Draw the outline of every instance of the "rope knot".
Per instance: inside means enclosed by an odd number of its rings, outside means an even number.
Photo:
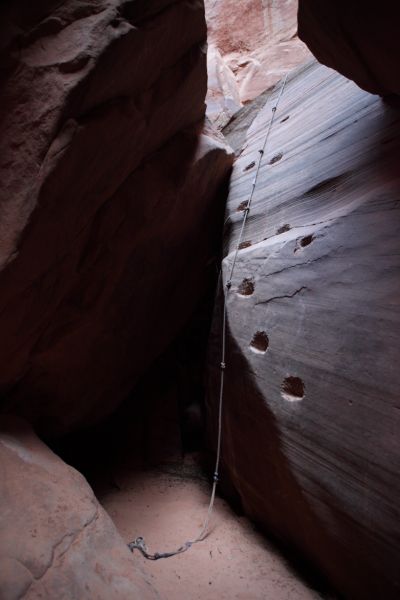
[[[231,288],[232,284],[231,280],[228,280],[226,283],[226,288],[229,290]]]
[[[220,367],[223,371],[226,367],[226,363],[225,362],[222,362],[220,363]]]

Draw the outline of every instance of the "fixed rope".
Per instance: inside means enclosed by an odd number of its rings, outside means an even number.
[[[185,552],[195,544],[203,540],[207,537],[208,533],[209,524],[215,500],[216,490],[219,479],[219,470],[221,454],[222,428],[222,415],[224,391],[224,384],[226,364],[226,333],[227,311],[227,301],[230,290],[232,286],[232,279],[246,223],[248,217],[256,186],[260,167],[279,102],[282,96],[287,80],[287,73],[281,85],[279,93],[275,104],[273,105],[271,118],[268,125],[262,148],[258,150],[259,154],[257,166],[249,197],[243,212],[244,212],[242,224],[236,246],[235,251],[228,278],[225,284],[226,292],[224,293],[222,327],[222,342],[220,367],[221,371],[219,393],[218,416],[218,424],[216,458],[213,479],[213,483],[210,500],[205,520],[198,536],[192,540],[186,542],[181,546],[175,550],[167,552],[157,552],[153,554],[148,551],[145,541],[143,537],[138,537],[133,541],[128,543],[128,547],[132,552],[136,549],[140,551],[145,558],[149,560],[156,560],[164,558],[168,558]]]

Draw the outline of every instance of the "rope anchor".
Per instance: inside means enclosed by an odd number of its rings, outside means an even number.
[[[173,556],[184,552],[189,549],[194,542],[188,541],[175,551],[169,552],[159,553],[157,552],[153,554],[149,553],[143,537],[139,537],[133,541],[128,544],[128,548],[132,553],[135,549],[139,550],[146,559],[155,561],[164,558],[168,558]]]
[[[245,226],[256,186],[261,163],[265,150],[278,105],[285,87],[288,75],[286,75],[282,83],[276,103],[272,108],[272,113],[265,137],[263,147],[258,150],[259,154],[258,164],[247,204],[243,214],[243,219],[228,280],[226,281],[225,286],[227,291],[224,295],[222,326],[222,349],[220,367],[221,371],[219,397],[218,422],[217,448],[212,490],[207,513],[203,526],[198,536],[193,540],[186,542],[175,551],[158,553],[153,554],[149,553],[143,537],[138,537],[133,541],[127,544],[130,551],[139,550],[146,559],[155,561],[164,558],[168,558],[185,552],[195,544],[203,540],[207,537],[210,517],[213,509],[217,485],[219,480],[219,469],[221,450],[222,428],[222,410],[223,402],[224,380],[226,364],[226,332],[227,310],[227,297],[232,285],[232,279],[238,256]]]

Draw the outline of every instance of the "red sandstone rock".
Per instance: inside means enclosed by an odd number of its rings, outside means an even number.
[[[228,299],[227,310],[228,334],[225,379],[222,458],[226,476],[236,489],[248,515],[325,573],[345,598],[398,598],[400,589],[400,494],[399,327],[400,264],[399,245],[400,223],[400,113],[328,68],[313,62],[291,74],[279,105],[262,162],[254,197]],[[224,280],[229,275],[243,217],[243,207],[249,197],[259,157],[278,91],[253,121],[233,172],[227,210],[226,258],[223,263]],[[211,440],[215,441],[219,384],[221,305],[219,301],[212,340],[209,393]]]
[[[239,3],[235,0],[205,0],[208,29],[208,35],[212,50],[208,57],[209,89],[207,100],[209,118],[223,125],[236,110],[230,99],[234,96],[232,89],[232,77],[236,80],[237,90],[236,94],[242,103],[248,102],[273,85],[288,71],[309,57],[309,53],[306,47],[297,37],[297,0],[287,0],[273,3],[260,0],[243,0]],[[221,109],[217,117],[218,101]],[[219,81],[215,76],[215,72],[219,72]]]
[[[4,600],[15,600],[23,598],[27,600],[82,599],[115,600],[150,599],[159,597],[146,580],[109,517],[98,503],[85,479],[74,469],[66,465],[41,442],[24,422],[2,417],[0,423],[0,462],[2,477],[0,492],[0,597]]]
[[[400,96],[400,79],[399,75],[400,53],[399,28],[400,16],[400,6],[398,0],[384,0],[378,4],[369,0],[360,3],[356,0],[299,0],[299,35],[320,62],[335,69],[347,77],[351,78],[362,88],[373,93],[383,95],[395,94]]]
[[[209,44],[207,56],[208,81],[207,104],[207,115],[212,122],[220,129],[230,120],[231,116],[239,110],[242,105],[236,80],[234,75],[219,51],[213,44]]]
[[[138,378],[174,338],[191,315],[215,267],[212,262],[218,252],[224,197],[220,192],[233,162],[228,148],[210,135],[203,136],[198,149],[206,88],[205,24],[203,4],[197,1],[155,0],[148,2],[113,0],[70,0],[57,5],[43,1],[32,4],[24,1],[2,4],[0,19],[2,50],[0,169],[0,395],[3,409],[24,415],[47,433],[56,434],[99,419],[113,410],[131,391]]]

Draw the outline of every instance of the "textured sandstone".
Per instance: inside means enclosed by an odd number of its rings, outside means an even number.
[[[378,4],[371,0],[367,0],[361,3],[357,0],[299,0],[299,35],[320,62],[335,69],[347,77],[351,78],[362,88],[372,93],[384,95],[400,95],[400,79],[399,75],[400,49],[399,31],[400,7],[398,0],[383,0]]]
[[[56,434],[93,421],[111,412],[131,390],[138,378],[174,338],[191,315],[215,267],[213,261],[218,249],[224,197],[219,193],[232,165],[232,157],[223,143],[206,132],[198,148],[206,88],[206,29],[203,4],[195,0],[154,0],[147,2],[112,0],[72,0],[55,5],[44,0],[33,4],[21,1],[3,3],[0,18],[2,49],[1,57],[0,222],[0,396],[4,410],[21,413],[47,433]]]
[[[207,57],[208,82],[207,101],[207,116],[217,127],[221,128],[230,120],[231,116],[237,112],[242,106],[240,98],[238,86],[234,75],[219,51],[217,47],[209,42]]]
[[[236,488],[247,514],[319,567],[347,598],[399,598],[400,533],[399,436],[400,259],[399,250],[400,226],[399,196],[400,188],[400,113],[328,68],[313,62],[291,74],[276,113],[243,239],[247,247],[240,251],[227,307],[228,327],[222,454],[226,477]],[[253,121],[233,172],[228,203],[228,224],[223,274],[227,279],[243,215],[242,206],[249,196],[257,159],[271,114],[272,99]],[[211,345],[210,394],[211,423],[215,423],[219,381],[221,301],[218,303]]]
[[[29,426],[21,421],[2,417],[0,424],[0,464],[2,476],[0,495],[0,597],[4,600],[51,600],[94,599],[115,600],[150,599],[158,597],[136,565],[133,558],[112,522],[95,498],[91,489],[83,477],[53,454],[35,435]]]
[[[241,0],[239,7],[237,0],[205,0],[208,29],[208,37],[212,47],[208,57],[209,87],[207,99],[207,115],[220,126],[224,126],[236,109],[237,99],[242,103],[250,101],[277,82],[286,72],[309,58],[309,51],[297,36],[297,0],[285,0],[277,2],[270,0]],[[234,88],[236,82],[236,93]]]

